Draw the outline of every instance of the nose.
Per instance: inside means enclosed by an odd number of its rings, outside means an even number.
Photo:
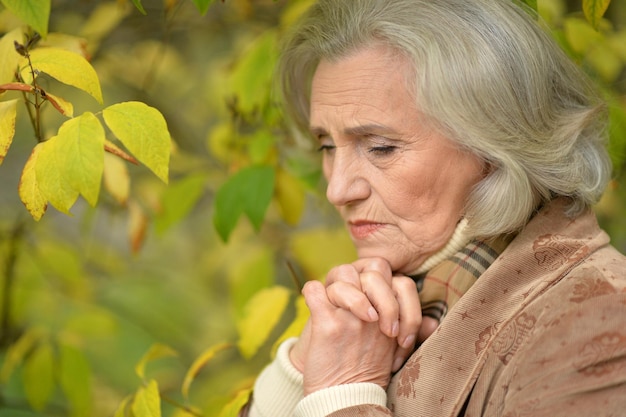
[[[329,202],[337,207],[353,204],[358,201],[367,199],[370,194],[370,186],[367,180],[365,168],[359,158],[347,149],[336,148],[332,156],[327,156],[325,163],[325,174],[327,181],[326,195]]]

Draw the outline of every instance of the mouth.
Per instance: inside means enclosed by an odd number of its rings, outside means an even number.
[[[350,233],[353,238],[357,240],[364,239],[368,237],[385,226],[383,223],[379,223],[368,221],[356,221],[352,222],[348,222],[348,228]]]

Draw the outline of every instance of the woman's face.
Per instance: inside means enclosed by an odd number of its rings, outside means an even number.
[[[346,223],[360,257],[381,257],[387,260],[394,271],[407,274],[415,272],[425,259],[445,246],[462,216],[466,199],[471,189],[483,176],[483,163],[476,157],[460,150],[448,139],[436,133],[426,125],[406,82],[409,69],[407,61],[391,53],[382,45],[361,50],[336,62],[323,61],[319,64],[312,82],[310,121],[311,130],[323,153],[323,170],[328,183],[327,198],[337,209]]]

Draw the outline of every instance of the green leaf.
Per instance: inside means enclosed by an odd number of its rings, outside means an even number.
[[[256,230],[259,230],[272,197],[274,188],[274,169],[269,166],[251,166],[241,170],[229,178],[216,193],[215,202],[214,224],[223,241],[227,241],[241,214],[246,214]]]
[[[609,5],[612,0],[583,0],[582,5],[584,14],[587,21],[591,24],[594,29],[597,29],[601,20]]]
[[[94,97],[101,105],[103,102],[102,94],[98,76],[95,70],[89,62],[79,54],[61,48],[47,47],[33,49],[30,53],[30,59],[34,69],[47,74],[59,81],[82,90]],[[21,76],[27,84],[32,83],[32,74],[25,58],[21,65]]]
[[[246,358],[251,358],[265,342],[283,314],[288,304],[291,292],[283,286],[276,286],[271,288],[261,290],[249,301],[245,309],[245,313],[243,317],[236,322],[239,336],[238,346],[242,355]]]
[[[134,417],[161,417],[161,410],[160,399],[157,382],[151,379],[145,387],[140,387],[136,393],[131,408]]]
[[[523,0],[524,2],[531,10],[536,11],[538,10],[538,1],[536,0]]]
[[[54,386],[53,363],[54,358],[52,346],[47,342],[39,345],[27,359],[24,365],[23,372],[23,380],[26,397],[32,408],[38,411],[42,411],[53,393]]]
[[[239,391],[235,397],[220,411],[219,417],[238,417],[241,410],[248,402],[250,400],[250,396],[252,392],[252,389],[244,389]]]
[[[51,0],[0,0],[1,2],[8,10],[21,19],[44,37],[46,37],[48,32],[48,24],[51,7]]]
[[[17,113],[17,99],[8,101],[0,102],[0,165],[1,165],[12,143],[15,132],[15,124]]]
[[[62,390],[70,405],[70,417],[87,417],[91,416],[92,395],[91,390],[91,371],[87,360],[84,353],[72,346],[60,343],[60,358],[59,381]]]
[[[204,174],[193,174],[183,178],[179,181],[171,184],[166,188],[161,201],[162,210],[156,219],[155,226],[157,233],[162,233],[172,225],[186,216],[192,209],[202,195],[207,182],[207,176]]]
[[[176,356],[177,352],[170,347],[159,343],[154,343],[135,366],[135,372],[142,380],[145,379],[145,368],[148,362],[158,359],[166,357]]]
[[[231,347],[231,343],[221,343],[211,347],[203,352],[192,364],[186,373],[183,382],[181,391],[184,398],[188,400],[189,393],[189,389],[191,384],[202,367],[203,367],[210,361],[214,358],[216,354],[222,351]]]
[[[610,116],[610,124],[609,135],[610,137],[608,149],[614,166],[618,169],[626,162],[626,106],[614,98],[607,101],[609,102]]]
[[[134,156],[151,170],[164,182],[168,183],[169,162],[171,146],[171,140],[165,119],[157,109],[140,102],[126,102],[109,106],[103,110],[103,116],[107,125],[115,135]]]
[[[203,15],[207,12],[208,8],[214,1],[215,0],[192,0],[193,3],[202,15]]]
[[[144,15],[148,14],[147,13],[144,8],[141,2],[141,0],[132,0],[133,3],[138,10]]]
[[[249,114],[259,110],[265,106],[269,97],[269,94],[277,57],[277,32],[273,30],[268,30],[251,44],[242,57],[237,63],[230,76],[229,83],[232,93],[236,96],[238,108],[244,113]]]

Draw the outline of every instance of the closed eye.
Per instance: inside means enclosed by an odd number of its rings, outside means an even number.
[[[333,145],[323,144],[318,148],[318,152],[322,152],[322,153],[331,151],[335,149],[335,146]]]
[[[382,156],[389,155],[393,153],[397,148],[396,146],[388,145],[385,145],[381,146],[376,146],[369,148],[368,152]]]

